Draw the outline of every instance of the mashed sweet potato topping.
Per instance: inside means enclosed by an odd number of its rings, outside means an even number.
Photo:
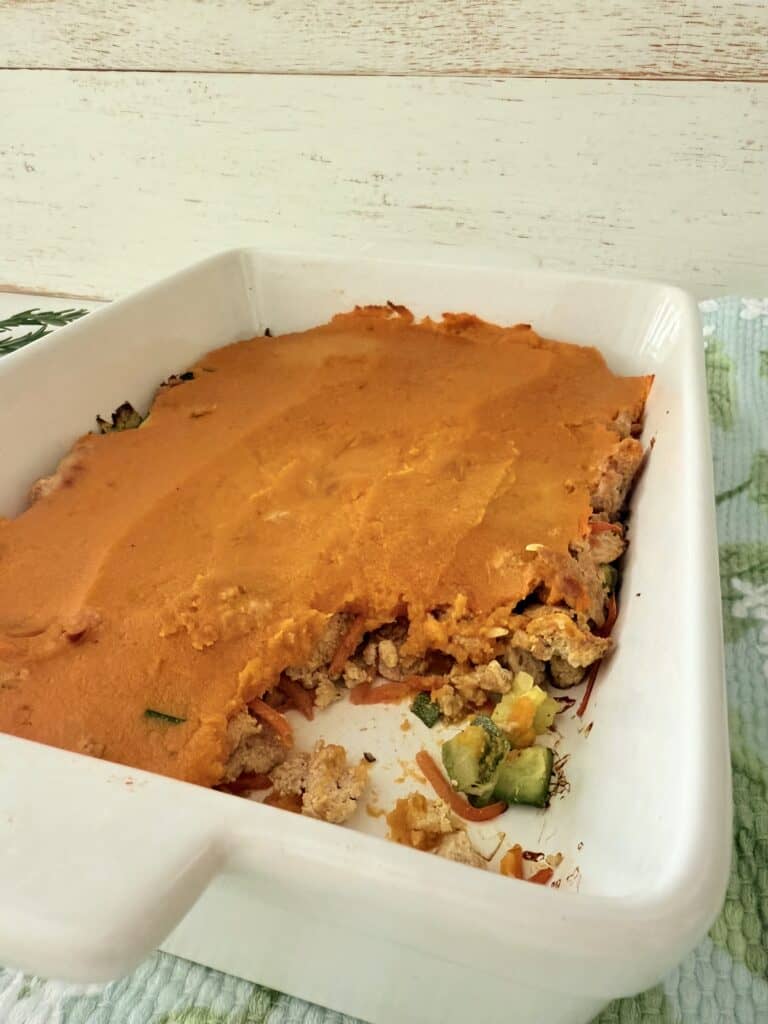
[[[419,323],[403,308],[368,307],[335,317],[329,324],[297,334],[239,342],[204,356],[180,386],[161,388],[141,428],[81,437],[53,476],[35,486],[32,505],[14,520],[0,520],[0,730],[211,786],[222,780],[235,743],[232,726],[251,700],[275,688],[284,672],[309,663],[332,622],[342,624],[344,650],[336,674],[366,635],[388,623],[402,624],[396,654],[414,659],[439,651],[469,673],[495,656],[501,638],[525,634],[520,647],[578,668],[600,652],[578,657],[543,632],[541,608],[559,607],[558,637],[578,627],[582,639],[604,620],[604,597],[587,550],[590,520],[614,518],[643,454],[628,425],[639,423],[650,380],[613,375],[597,350],[544,340],[526,325],[502,328],[463,314]],[[522,603],[534,595],[538,608],[529,623]]]

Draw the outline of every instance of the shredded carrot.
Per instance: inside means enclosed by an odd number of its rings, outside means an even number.
[[[395,703],[413,694],[413,690],[407,683],[392,681],[374,687],[371,683],[362,683],[351,690],[350,699],[351,703],[356,705],[365,704],[374,704]]]
[[[491,820],[507,810],[507,804],[503,802],[497,802],[482,808],[475,808],[461,795],[455,791],[438,767],[429,753],[423,750],[418,752],[415,759],[418,766],[438,796],[460,817],[467,821],[478,822]]]
[[[263,698],[266,703],[273,708],[281,711],[290,707],[290,703],[288,697],[281,689],[275,688],[266,693]]]
[[[588,672],[586,689],[576,712],[577,716],[582,718],[588,706],[602,660],[598,660],[591,665]],[[618,613],[618,607],[615,594],[611,594],[608,600],[608,606],[604,624],[594,631],[598,636],[605,637],[610,636],[616,621]]]
[[[291,725],[280,712],[271,707],[261,699],[255,698],[249,702],[248,706],[250,711],[256,716],[271,726],[275,731],[281,740],[290,748],[293,744],[293,731]]]
[[[352,621],[345,634],[342,638],[329,667],[329,675],[334,678],[340,675],[347,660],[354,652],[365,632],[366,615],[358,614]]]
[[[523,852],[522,848],[519,844],[515,844],[505,853],[500,862],[499,868],[502,875],[519,879],[523,879]]]
[[[622,533],[622,526],[617,523],[606,522],[601,520],[597,520],[589,522],[589,529],[590,533],[595,534],[606,532]]]
[[[530,882],[536,884],[545,885],[550,881],[553,876],[554,872],[552,868],[547,867],[539,870],[527,880]]]
[[[413,690],[420,691],[430,690],[444,685],[447,680],[446,676],[434,675],[412,675],[405,678],[403,682]]]
[[[283,678],[280,683],[280,688],[289,698],[292,702],[294,706],[307,720],[312,721],[314,717],[314,708],[312,695],[299,683],[294,680]]]
[[[590,700],[592,692],[601,662],[599,659],[591,665],[588,671],[586,688],[581,701],[577,709],[576,714],[580,719],[584,715]]]
[[[216,787],[221,791],[236,795],[254,791],[264,790],[272,788],[272,781],[268,775],[260,773],[248,772],[229,782],[223,783]]]
[[[610,636],[616,621],[618,613],[618,608],[615,594],[611,593],[608,599],[608,607],[604,623],[597,631],[600,636],[606,637]]]
[[[412,695],[416,691],[432,689],[434,677],[422,676],[410,676],[401,681],[389,681],[374,687],[371,682],[360,684],[351,690],[350,700],[353,705],[371,704],[394,703]]]
[[[350,702],[355,705],[365,704],[369,703],[369,697],[372,687],[372,682],[365,682],[353,687],[350,692]]]

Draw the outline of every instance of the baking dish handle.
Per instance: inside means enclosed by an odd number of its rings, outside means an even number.
[[[196,801],[183,800],[185,784],[0,735],[0,962],[32,973],[81,983],[110,981],[129,972],[161,943],[196,900],[223,862],[224,852],[213,836],[211,821],[189,813]]]

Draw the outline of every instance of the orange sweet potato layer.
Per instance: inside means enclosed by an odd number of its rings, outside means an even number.
[[[479,638],[536,588],[549,601],[585,607],[588,599],[566,572],[570,542],[587,534],[590,480],[618,439],[608,424],[622,409],[639,419],[649,380],[616,377],[596,350],[544,340],[527,326],[501,328],[464,314],[416,324],[408,311],[371,307],[344,314],[309,332],[232,344],[200,359],[189,382],[159,391],[147,422],[139,429],[105,435],[87,434],[76,443],[53,488],[15,520],[0,520],[0,730],[208,785],[220,780],[228,753],[227,719],[277,683],[284,667],[302,664],[332,613],[348,609],[363,631],[407,612],[412,652],[449,645],[448,625],[429,611],[451,606],[453,623],[470,621]],[[148,707],[184,720],[175,724],[143,714]]]

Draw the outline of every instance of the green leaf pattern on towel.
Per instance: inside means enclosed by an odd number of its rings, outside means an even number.
[[[656,1024],[677,1024],[672,1008],[666,997],[663,985],[647,991],[632,999],[616,1000],[601,1014],[595,1024],[642,1024],[646,1021],[652,1021]],[[509,1017],[510,1022],[514,1021],[514,1016]]]
[[[720,561],[720,570],[724,597],[733,598],[738,596],[738,590],[733,584],[734,578],[738,577],[757,584],[768,580],[768,542],[739,542],[721,544],[719,549]]]
[[[756,452],[753,457],[749,475],[745,480],[716,495],[716,501],[718,505],[730,500],[740,494],[746,492],[751,499],[761,506],[768,506],[768,451],[760,449]]]
[[[732,751],[734,802],[734,859],[724,910],[709,933],[716,944],[727,949],[734,959],[744,963],[751,973],[763,978],[768,977],[768,902],[766,898],[765,874],[768,863],[768,764],[756,750],[751,750],[742,711],[732,706],[729,713]]]
[[[156,1024],[229,1024],[227,1017],[201,1006],[194,1006],[171,1012],[159,1018]]]
[[[204,1006],[196,1005],[169,1012],[156,1019],[152,1024],[265,1024],[280,994],[265,987],[252,985],[246,1004],[241,1010],[220,1012]]]
[[[768,630],[768,622],[762,619],[763,614],[768,621],[768,543],[752,542],[720,545],[720,568],[725,642],[735,642],[753,628],[761,624]]]
[[[763,507],[768,506],[768,451],[764,450],[759,450],[754,454],[750,478],[749,495],[755,502]]]
[[[729,430],[734,426],[736,411],[736,399],[733,363],[717,340],[711,339],[705,353],[705,364],[707,387],[710,405],[710,411],[713,422],[724,429]]]

